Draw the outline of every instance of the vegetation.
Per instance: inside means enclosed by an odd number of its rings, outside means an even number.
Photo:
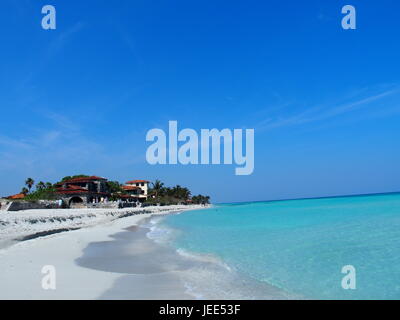
[[[149,188],[148,193],[148,199],[145,203],[152,205],[158,204],[163,205],[185,204],[189,203],[206,205],[210,203],[210,197],[201,195],[193,196],[188,188],[177,185],[173,187],[166,187],[164,183],[157,179]],[[70,179],[90,177],[86,175],[76,175],[74,176],[66,176],[59,182],[53,185],[53,183],[40,181],[36,185],[35,191],[31,192],[31,190],[35,184],[34,180],[31,178],[26,179],[25,183],[26,187],[23,188],[21,192],[26,195],[25,200],[29,201],[46,200],[57,200],[56,189],[56,185]],[[124,186],[117,181],[107,181],[108,188],[111,195],[110,199],[111,201],[118,200],[120,195],[128,194],[122,187]]]
[[[191,197],[191,192],[188,188],[177,185],[173,187],[165,187],[165,184],[160,181],[161,180],[156,180],[152,185],[148,192],[149,196],[146,203],[150,204],[171,205],[185,203],[206,204],[210,204],[210,197],[201,195],[197,196]]]
[[[28,188],[28,191],[29,193],[34,184],[35,183],[33,179],[32,178],[28,178],[27,180],[26,178],[25,184]]]
[[[36,190],[39,191],[46,189],[46,184],[42,181],[40,181],[40,182],[36,184]]]
[[[27,194],[24,200],[28,201],[47,200],[56,200],[57,198],[55,192],[56,190],[54,186],[50,183],[39,182],[36,186],[36,191]]]
[[[57,199],[55,193],[56,190],[52,183],[48,182],[44,183],[46,182],[41,181],[36,184],[36,189],[35,191],[31,191],[35,184],[34,180],[32,178],[28,178],[25,182],[26,187],[21,188],[21,194],[25,194],[25,198],[23,200],[27,201],[50,200],[55,200]]]
[[[111,201],[115,201],[118,200],[118,195],[125,194],[126,194],[125,190],[123,190],[122,185],[117,181],[107,181],[107,186],[111,195],[110,199]]]
[[[31,191],[36,182],[31,178],[26,178],[25,183],[26,187],[22,187],[21,193],[25,195],[25,197],[23,200],[27,201],[50,200],[57,200],[58,198],[55,192],[57,188],[55,187],[57,183],[53,185],[51,182],[46,182],[41,181],[36,184],[36,191]],[[59,183],[73,178],[88,177],[87,175],[76,175],[74,176],[68,176],[63,178]]]
[[[192,203],[195,204],[200,204],[205,205],[210,203],[210,197],[208,196],[199,195],[197,196],[193,196],[192,199]]]
[[[24,186],[21,190],[21,194],[27,195],[29,192],[29,190],[25,187]]]
[[[157,198],[162,195],[162,193],[164,189],[164,183],[163,183],[159,180],[157,180],[153,183],[152,184],[153,186],[151,190],[152,190],[152,192],[155,196]]]
[[[107,181],[107,186],[111,194],[112,193],[123,192],[122,185],[117,181]]]

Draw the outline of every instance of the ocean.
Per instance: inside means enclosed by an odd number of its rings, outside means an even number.
[[[190,272],[186,277],[187,287],[201,298],[240,299],[400,299],[400,194],[373,195],[312,199],[216,205],[209,209],[187,212],[155,220],[149,236],[173,247],[181,254],[201,259],[210,263]],[[344,289],[341,282],[346,275],[342,271],[342,267],[351,265],[355,271],[354,277],[355,289]]]

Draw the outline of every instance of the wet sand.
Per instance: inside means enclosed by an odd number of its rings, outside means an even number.
[[[112,287],[100,296],[98,299],[193,299],[194,297],[186,293],[185,284],[177,273],[190,269],[193,265],[193,261],[187,259],[180,255],[173,249],[156,243],[145,236],[149,232],[149,228],[133,226],[111,236],[115,241],[106,241],[90,243],[83,251],[83,256],[77,259],[76,263],[82,267],[105,272],[109,272],[121,274],[121,277],[116,280]]]
[[[43,300],[58,300],[135,299],[193,299],[193,296],[186,293],[186,288],[180,279],[176,276],[177,270],[183,270],[188,267],[185,261],[179,260],[175,251],[161,249],[145,236],[146,230],[133,227],[145,219],[150,218],[152,214],[143,214],[120,219],[97,226],[51,235],[17,243],[9,247],[0,250],[0,299]],[[42,282],[46,275],[42,273],[43,266],[54,266],[56,273],[56,290],[43,290]]]

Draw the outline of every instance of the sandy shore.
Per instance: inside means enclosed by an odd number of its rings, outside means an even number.
[[[29,239],[48,234],[95,226],[129,216],[149,213],[152,214],[158,214],[195,209],[200,207],[195,205],[187,206],[174,205],[161,207],[157,206],[142,208],[108,209],[59,209],[37,210],[29,210],[13,212],[0,211],[0,249],[4,248],[18,241]]]
[[[0,299],[194,299],[193,295],[188,294],[187,289],[177,273],[190,267],[190,261],[178,256],[174,250],[161,247],[146,237],[146,228],[135,228],[138,224],[156,214],[164,214],[181,210],[184,208],[172,207],[161,213],[159,209],[150,209],[151,213],[136,215],[121,215],[123,219],[99,219],[97,224],[77,230],[35,238],[31,240],[19,242],[0,251],[0,263],[1,267],[0,280]],[[46,290],[42,288],[42,280],[47,275],[42,273],[42,267],[51,265],[56,269],[56,290]],[[32,218],[33,212],[25,212],[19,217],[28,216]],[[199,207],[191,207],[183,209],[195,209]]]

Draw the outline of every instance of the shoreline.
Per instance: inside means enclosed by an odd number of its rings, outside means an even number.
[[[304,297],[290,293],[267,282],[257,280],[241,272],[222,258],[211,253],[204,253],[196,252],[177,246],[171,240],[175,238],[175,232],[185,232],[185,231],[172,228],[168,224],[163,224],[161,219],[157,217],[151,217],[148,224],[142,222],[139,227],[148,229],[146,236],[159,246],[163,246],[167,250],[173,250],[173,254],[169,258],[170,261],[184,261],[187,267],[176,271],[179,280],[184,283],[187,293],[196,299],[203,300],[273,300],[304,299]]]
[[[201,209],[202,207],[198,205],[191,205],[187,206],[177,205],[167,206],[162,207],[154,206],[143,208],[107,209],[41,209],[27,210],[12,212],[0,212],[0,250],[8,247],[18,242],[56,233],[76,230],[84,228],[96,226],[131,216],[146,214],[167,214],[176,211],[184,211]]]
[[[0,299],[8,300],[12,299],[33,300],[64,300],[80,299],[84,300],[113,299],[118,296],[115,292],[112,296],[106,293],[115,287],[115,285],[126,273],[116,270],[112,271],[96,269],[80,265],[76,262],[84,257],[85,250],[93,243],[99,243],[109,245],[115,241],[115,235],[125,233],[127,228],[137,226],[150,217],[205,208],[198,206],[174,206],[172,207],[150,207],[133,210],[137,213],[127,216],[127,212],[122,212],[117,216],[108,216],[109,219],[97,219],[77,230],[50,235],[16,243],[0,250],[0,261],[2,268],[0,275]],[[174,299],[195,299],[186,293],[184,286],[179,291],[180,285],[172,275],[165,278],[158,276],[152,278],[137,276],[130,280],[135,282],[135,285],[124,288],[138,295],[140,300],[141,290],[146,284],[149,288],[149,294],[155,292],[150,289],[158,283],[169,292],[178,292],[175,297],[164,297]],[[43,290],[42,285],[42,279],[47,275],[42,273],[43,266],[55,266],[56,274],[56,290]],[[140,214],[136,212],[144,210],[149,212]],[[140,250],[140,243],[136,242],[136,248]],[[131,248],[135,246],[135,242],[130,242]],[[25,215],[32,216],[32,212],[29,212]],[[139,240],[144,238],[134,235]],[[103,262],[108,259],[104,256]],[[125,215],[123,219],[117,218]],[[122,211],[132,211],[132,209]]]
[[[192,267],[193,262],[180,256],[173,247],[161,245],[148,237],[150,230],[148,224],[154,216],[150,216],[143,219],[135,226],[124,228],[111,236],[114,240],[110,242],[91,242],[85,249],[82,256],[75,261],[80,266],[94,270],[100,270],[106,272],[116,272],[121,275],[113,282],[112,286],[98,297],[99,300],[193,300],[198,297],[190,293],[180,273]]]
[[[173,246],[168,235],[154,235],[154,230],[165,232],[165,226],[161,222],[164,216],[202,209],[206,209],[211,207],[194,206],[188,207],[183,208],[172,207],[167,210],[155,210],[151,213],[130,215],[122,214],[112,220],[76,230],[48,235],[19,242],[6,248],[0,249],[0,262],[3,271],[0,275],[0,299],[7,300],[13,299],[22,300],[203,300],[245,300],[249,299],[278,300],[289,298],[284,292],[270,285],[256,281],[233,270],[221,259],[210,254],[200,254]],[[56,273],[56,290],[43,290],[42,282],[46,275],[41,272],[44,266],[54,266]]]

